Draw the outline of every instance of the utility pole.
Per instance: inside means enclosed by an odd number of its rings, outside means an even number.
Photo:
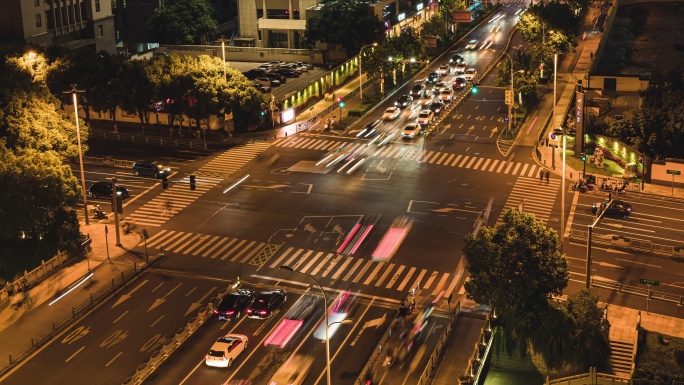
[[[117,178],[113,176],[112,181],[112,190],[113,200],[115,204],[114,210],[115,222],[116,246],[122,247],[120,239],[119,217],[118,208],[118,204],[117,185]]]

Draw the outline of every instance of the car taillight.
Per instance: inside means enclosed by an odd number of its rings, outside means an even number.
[[[251,309],[249,309],[247,310],[248,314],[252,314],[253,312],[253,310]]]
[[[267,314],[267,311],[263,310],[258,313],[262,315],[263,315]]]
[[[214,314],[218,314],[220,312],[218,310],[214,310]]]
[[[234,311],[226,311],[225,315],[226,313],[226,315],[230,315],[234,314]]]

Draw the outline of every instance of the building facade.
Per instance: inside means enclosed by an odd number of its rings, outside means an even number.
[[[320,5],[317,0],[239,0],[239,25],[240,39],[245,45],[266,48],[283,48],[298,49],[302,48],[301,41],[305,31],[307,19],[318,17],[320,13]],[[437,0],[382,0],[369,3],[369,11],[376,15],[384,24],[387,34],[391,36],[400,33],[402,28],[409,26],[417,27],[431,15],[437,8]]]
[[[105,0],[5,0],[3,6],[3,12],[0,12],[0,37],[8,42],[34,44],[42,46],[56,45],[74,49],[85,48],[112,53],[116,53],[115,42],[115,31],[111,3]]]

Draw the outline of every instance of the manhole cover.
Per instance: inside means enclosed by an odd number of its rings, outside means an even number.
[[[478,156],[482,155],[482,153],[476,152],[474,152],[473,155]]]
[[[457,139],[464,140],[467,138],[465,135],[459,135],[458,134]]]

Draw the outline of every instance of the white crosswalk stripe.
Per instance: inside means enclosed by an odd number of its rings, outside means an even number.
[[[340,255],[335,253],[292,247],[280,248],[264,265],[274,270],[282,265],[290,266],[296,270],[315,276],[392,290],[405,291],[418,287],[432,291],[433,295],[446,290],[449,282],[453,288],[456,284],[450,273],[434,271],[392,263],[374,262],[368,259]],[[262,242],[170,230],[163,230],[147,239],[147,247],[157,249],[163,247],[164,251],[230,262],[249,263],[267,244]],[[423,282],[427,275],[427,281]]]
[[[539,178],[523,177],[519,177],[516,181],[510,194],[498,219],[497,223],[501,223],[504,213],[509,209],[513,209],[517,210],[522,206],[524,212],[535,214],[536,219],[548,225],[548,221],[560,188],[561,179],[549,179],[548,185],[545,178],[542,183]]]
[[[398,146],[389,146],[380,148],[370,148],[371,157],[411,160],[418,162],[438,165],[505,174],[509,175],[534,177],[541,167],[535,164],[516,162],[510,162],[503,160],[487,158],[477,156],[461,155],[446,152],[422,150],[418,151]],[[273,144],[282,147],[300,148],[327,151],[338,148],[342,143],[346,143],[345,148],[352,152],[367,144],[363,143],[342,142],[334,140],[290,137],[277,139]]]
[[[157,227],[162,225],[189,205],[195,201],[201,196],[237,171],[269,147],[272,143],[264,142],[256,142],[233,148],[219,155],[193,173],[196,177],[196,190],[190,190],[189,176],[185,176],[178,180],[170,180],[169,188],[153,199],[146,203],[128,216],[125,220],[133,221],[137,224],[145,226]]]

